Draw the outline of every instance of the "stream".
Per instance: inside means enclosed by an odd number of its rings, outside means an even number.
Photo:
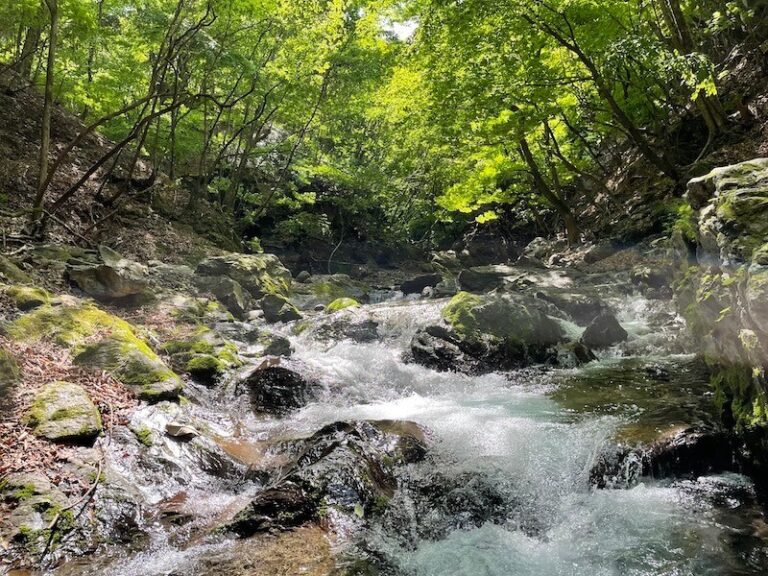
[[[144,407],[133,420],[156,431],[183,412],[225,453],[248,468],[239,482],[223,479],[216,466],[227,466],[226,461],[212,462],[191,445],[159,440],[144,458],[134,443],[116,433],[107,449],[110,473],[131,480],[124,490],[138,491],[146,505],[140,516],[147,539],[100,550],[97,554],[62,566],[54,573],[67,576],[86,573],[126,576],[249,574],[215,569],[241,552],[241,545],[228,537],[200,536],[224,514],[243,505],[264,486],[255,472],[275,465],[280,457],[265,448],[273,439],[306,436],[332,422],[354,420],[404,420],[416,422],[428,431],[430,450],[424,462],[412,464],[383,515],[340,528],[333,539],[334,562],[351,574],[391,574],[395,576],[602,576],[617,575],[731,576],[764,575],[768,566],[767,532],[751,481],[740,474],[727,473],[689,478],[636,478],[629,470],[624,484],[596,490],[589,478],[599,454],[616,442],[635,443],[714,420],[713,399],[670,303],[631,296],[617,297],[610,303],[630,335],[629,341],[598,354],[599,360],[581,368],[530,369],[476,376],[437,372],[402,359],[417,328],[437,321],[445,301],[395,298],[342,313],[378,322],[376,341],[322,341],[312,329],[295,336],[289,325],[283,329],[296,349],[292,357],[302,361],[323,386],[317,399],[283,418],[254,415],[230,382],[213,389],[195,387],[189,404],[178,407]],[[173,522],[173,518],[193,518],[190,522]],[[564,326],[572,333],[580,329],[574,325]]]

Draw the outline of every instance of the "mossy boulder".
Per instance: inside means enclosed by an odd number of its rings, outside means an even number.
[[[100,414],[85,389],[78,385],[63,381],[50,383],[36,393],[31,406],[24,416],[24,422],[31,427],[35,435],[54,441],[88,444],[102,431],[102,424]]]
[[[146,344],[137,339],[124,340],[116,337],[109,337],[99,342],[81,347],[74,359],[75,364],[104,370],[132,389],[140,399],[152,402],[177,399],[183,388],[183,382]]]
[[[87,264],[72,266],[68,273],[69,279],[74,283],[85,293],[97,299],[107,301],[118,300],[144,293],[148,287],[148,268],[142,264],[124,258],[119,254],[107,247],[103,246],[98,249],[103,262],[95,265]]]
[[[7,257],[0,255],[0,278],[4,278],[6,281],[17,284],[30,284],[32,281],[29,275],[24,272],[19,266]]]
[[[306,284],[294,284],[294,293],[291,300],[302,310],[311,310],[318,306],[327,306],[334,301],[343,298],[353,299],[359,302],[367,301],[371,287],[364,283],[353,279],[344,274],[335,274],[333,275],[313,275]]]
[[[353,298],[343,297],[345,298],[339,298],[331,302],[326,308],[326,313],[334,313],[348,308],[359,307],[360,303]]]
[[[0,523],[0,539],[22,546],[26,551],[40,553],[50,536],[49,524],[68,504],[68,498],[42,474],[24,472],[10,474],[0,481],[0,498],[12,505],[12,510]],[[61,529],[70,526],[73,517],[71,511],[59,523]]]
[[[170,355],[172,365],[178,369],[187,372],[196,379],[206,384],[213,384],[228,370],[241,366],[242,362],[239,357],[237,347],[231,342],[227,341],[211,330],[206,328],[202,328],[193,334],[177,340],[168,341],[161,346],[162,351]]]
[[[692,208],[697,211],[695,216],[698,220],[698,242],[701,256],[708,256],[711,264],[720,260],[727,263],[739,263],[748,261],[752,254],[762,246],[768,237],[768,158],[759,158],[738,164],[716,168],[706,175],[692,180],[688,183],[686,196]]]
[[[4,327],[9,338],[20,341],[46,339],[75,352],[75,363],[106,371],[134,390],[140,398],[150,401],[177,398],[182,388],[182,380],[168,368],[144,340],[138,336],[131,324],[93,305],[69,298],[62,298],[49,304],[41,306],[21,316]],[[102,336],[97,343],[90,342],[94,336]]]
[[[559,324],[539,310],[533,300],[519,295],[501,295],[479,296],[460,291],[441,312],[444,319],[459,336],[471,340],[479,340],[486,336],[512,341],[531,346],[550,346],[562,341],[564,334]]]
[[[21,375],[20,369],[15,357],[7,350],[0,345],[0,393],[2,393],[9,387],[15,384],[20,379]]]
[[[238,282],[228,277],[224,276],[215,277],[211,276],[197,276],[195,279],[195,284],[201,291],[210,293],[236,317],[241,319],[245,317],[246,313],[253,308],[253,302],[251,297]]]
[[[12,300],[17,309],[23,311],[27,311],[46,304],[50,303],[51,299],[51,295],[46,291],[42,289],[29,286],[14,285],[4,289],[4,294]]]
[[[270,323],[281,322],[289,322],[301,319],[302,316],[298,309],[284,296],[276,294],[266,294],[260,302],[266,321]]]
[[[460,291],[442,311],[445,325],[430,326],[418,332],[411,343],[411,353],[416,362],[436,369],[478,373],[499,369],[515,368],[541,362],[558,362],[557,345],[565,340],[564,332],[557,322],[542,312],[534,299],[519,294],[505,295],[494,294],[482,296]]]
[[[255,299],[259,299],[268,294],[287,296],[290,294],[292,277],[290,271],[282,265],[277,256],[269,254],[254,254],[250,255],[234,253],[211,257],[204,260],[198,265],[195,273],[199,276],[216,277],[225,276],[237,282]]]

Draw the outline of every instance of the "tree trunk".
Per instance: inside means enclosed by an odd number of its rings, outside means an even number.
[[[536,189],[557,211],[563,219],[565,224],[567,237],[569,244],[579,243],[580,235],[579,227],[576,220],[572,212],[564,200],[551,190],[549,186],[543,177],[527,141],[523,136],[518,143],[520,152],[522,157],[529,169]]]
[[[648,161],[659,169],[666,175],[676,181],[680,180],[678,171],[664,153],[656,154],[649,142],[615,98],[608,84],[595,63],[582,49],[571,33],[570,41],[559,31],[545,22],[538,21],[528,14],[524,14],[523,18],[531,24],[549,35],[559,44],[574,54],[588,71],[598,93],[608,106],[614,119],[626,132],[629,137]],[[559,13],[563,18],[567,20],[565,14]]]
[[[41,35],[41,28],[37,26],[28,28],[24,37],[24,41],[20,56],[14,67],[14,71],[18,73],[23,82],[29,82],[31,79],[33,66],[34,56],[38,48]]]
[[[44,102],[41,126],[40,146],[38,168],[38,184],[31,217],[33,225],[39,223],[43,214],[43,209],[47,178],[49,160],[51,121],[52,114],[55,65],[58,31],[58,20],[59,16],[57,0],[44,0],[50,15],[50,28],[48,48]]]

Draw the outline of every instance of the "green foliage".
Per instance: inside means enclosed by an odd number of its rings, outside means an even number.
[[[758,44],[765,39],[764,8],[737,0],[669,1],[679,8],[679,18],[666,18],[655,4],[640,0],[469,0],[446,2],[439,0],[61,0],[60,44],[55,64],[57,100],[88,122],[107,116],[100,129],[113,140],[130,139],[124,159],[138,151],[192,193],[187,210],[194,211],[198,200],[206,199],[238,217],[248,236],[295,244],[308,240],[333,245],[343,237],[435,243],[449,223],[488,222],[513,212],[528,220],[553,210],[566,220],[574,206],[592,201],[595,186],[606,180],[598,161],[606,142],[622,139],[663,141],[682,111],[718,97],[719,63],[745,37]],[[38,0],[20,0],[0,5],[0,63],[22,70],[26,43],[32,48],[28,75],[39,86],[44,80],[48,16]],[[411,24],[413,37],[396,37],[392,24]],[[147,102],[118,114],[122,108],[148,97]],[[254,253],[262,250],[259,241],[248,246]],[[690,34],[690,46],[675,40]]]

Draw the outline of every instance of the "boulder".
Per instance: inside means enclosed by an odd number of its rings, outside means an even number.
[[[94,265],[90,264],[74,265],[68,270],[68,277],[74,283],[85,293],[97,299],[106,301],[117,300],[143,293],[148,287],[148,268],[141,264],[124,258],[119,254],[105,246],[100,246],[99,251],[103,263]]]
[[[226,255],[211,257],[204,260],[197,266],[196,272],[197,276],[211,276],[216,277],[225,276],[237,282],[255,299],[259,299],[269,294],[288,296],[290,292],[292,279],[290,271],[282,265],[277,256],[269,254],[254,254],[250,255],[231,253]]]
[[[4,279],[9,282],[19,284],[30,284],[32,281],[28,274],[19,268],[19,266],[7,257],[0,255],[0,279]]]
[[[479,296],[460,291],[443,310],[442,314],[447,326],[432,326],[417,332],[411,344],[411,353],[415,361],[440,370],[452,370],[476,372],[525,366],[537,362],[557,361],[555,346],[564,340],[564,333],[559,324],[540,310],[534,299],[520,294]]]
[[[180,378],[168,368],[146,342],[137,335],[133,327],[127,322],[91,304],[87,304],[72,298],[60,298],[50,304],[41,306],[19,317],[5,327],[6,333],[11,339],[19,341],[30,341],[46,339],[73,352],[75,363],[104,370],[134,390],[140,398],[150,401],[177,398],[183,385]]]
[[[442,275],[435,273],[433,274],[428,274],[417,276],[403,282],[400,286],[400,290],[404,295],[422,293],[423,290],[428,287],[436,287],[442,280]]]
[[[194,280],[195,284],[199,290],[212,294],[234,316],[241,319],[245,317],[248,311],[253,308],[253,303],[250,294],[243,290],[243,287],[236,281],[226,276],[196,276]]]
[[[458,283],[462,291],[481,293],[486,292],[503,287],[505,278],[517,274],[517,272],[513,267],[504,265],[488,265],[490,266],[475,267],[461,272],[458,277]]]
[[[195,276],[194,270],[190,267],[185,265],[177,265],[165,263],[158,261],[150,261],[149,268],[150,279],[153,284],[161,287],[173,289],[184,289],[190,287]]]
[[[383,512],[389,499],[394,496],[402,466],[422,460],[426,452],[426,439],[423,431],[413,423],[393,421],[362,421],[358,422],[339,422],[326,426],[308,438],[283,443],[282,451],[290,455],[293,463],[281,476],[277,484],[258,494],[248,506],[238,513],[224,528],[244,538],[268,530],[286,530],[323,517],[334,523],[340,516],[347,518],[347,522],[362,522]]]
[[[308,283],[311,277],[311,273],[305,270],[299,273],[296,277],[296,281],[300,283]]]
[[[541,290],[536,292],[536,298],[552,304],[558,309],[568,315],[577,324],[583,326],[587,325],[600,315],[608,310],[608,306],[603,301],[596,297],[589,294],[570,290]]]
[[[587,264],[593,264],[611,256],[617,252],[617,248],[612,241],[602,241],[588,247],[583,254],[583,261]]]
[[[356,314],[337,314],[332,317],[332,319],[318,326],[314,330],[313,336],[320,340],[327,341],[336,341],[346,339],[358,342],[373,342],[379,340],[378,322],[370,318],[360,320]]]
[[[582,335],[581,340],[585,345],[591,348],[604,348],[627,340],[628,334],[620,324],[614,315],[610,313],[603,313],[591,322]]]
[[[47,385],[36,393],[31,406],[24,416],[24,422],[31,427],[35,435],[54,441],[89,444],[99,435],[102,429],[102,424],[100,414],[86,391],[81,386],[67,382],[54,382]]]
[[[260,304],[263,311],[265,320],[269,323],[284,322],[289,322],[301,319],[302,316],[298,309],[285,297],[277,294],[267,294],[261,299]]]
[[[333,275],[313,275],[306,284],[294,284],[294,293],[291,298],[295,305],[302,310],[312,310],[321,305],[325,307],[336,299],[347,298],[362,302],[368,302],[371,286],[343,274],[335,274]]]
[[[17,286],[9,286],[3,291],[5,295],[11,299],[17,309],[21,311],[28,311],[51,302],[51,295],[46,291],[40,288],[36,288],[28,286]]]
[[[616,445],[607,449],[599,455],[590,472],[590,483],[598,488],[624,488],[634,485],[643,477],[651,477],[655,479],[672,478],[692,478],[729,471],[738,473],[742,471],[742,464],[734,457],[736,445],[734,437],[724,432],[707,429],[688,428],[657,440],[649,445],[630,446]]]
[[[165,342],[161,347],[162,351],[170,355],[173,367],[179,370],[187,372],[196,380],[208,385],[215,384],[226,371],[242,365],[237,348],[233,343],[226,340],[216,331],[205,328],[201,328],[193,334],[180,339]]]
[[[313,399],[318,383],[300,374],[298,365],[292,364],[286,364],[277,360],[273,361],[266,361],[243,380],[240,385],[247,388],[255,411],[277,414],[285,413],[304,406]]]
[[[134,391],[140,399],[152,402],[177,399],[183,388],[183,382],[146,344],[137,339],[127,339],[113,336],[82,347],[74,359],[75,364],[99,369],[109,373]]]

